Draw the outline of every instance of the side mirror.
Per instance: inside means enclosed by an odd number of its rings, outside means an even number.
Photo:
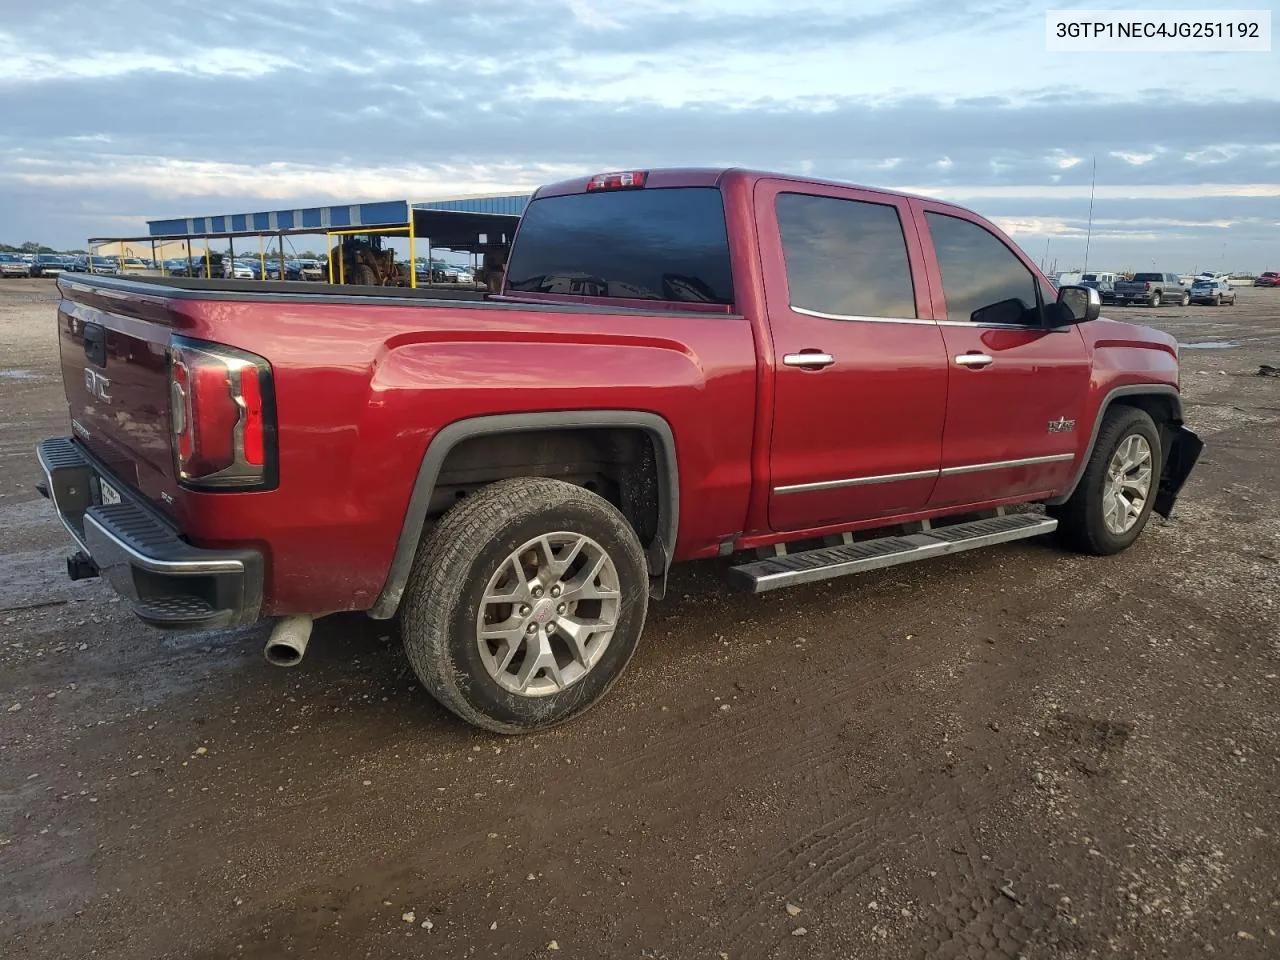
[[[1056,304],[1057,319],[1064,323],[1080,323],[1094,320],[1099,317],[1101,308],[1101,298],[1097,289],[1085,286],[1067,285],[1059,289]]]

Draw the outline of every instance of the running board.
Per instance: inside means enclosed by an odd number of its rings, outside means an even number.
[[[729,570],[730,582],[752,593],[761,593],[775,589],[868,571],[1050,533],[1056,529],[1058,520],[1041,515],[1024,513],[1006,515],[942,527],[904,536],[895,536],[827,547],[760,560],[734,567]]]

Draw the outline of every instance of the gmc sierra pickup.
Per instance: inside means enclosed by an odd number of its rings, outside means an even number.
[[[1162,303],[1185,306],[1190,303],[1190,292],[1177,273],[1136,273],[1131,280],[1120,280],[1115,283],[1114,296],[1117,304],[1127,306],[1136,303],[1142,303],[1150,307],[1159,307]]]
[[[520,224],[498,294],[220,280],[62,276],[57,323],[73,435],[41,443],[42,487],[76,544],[71,577],[105,576],[144,622],[166,629],[202,629],[276,619],[264,653],[282,665],[302,659],[314,617],[341,610],[399,619],[408,658],[421,682],[446,707],[477,726],[510,734],[564,721],[599,699],[627,665],[673,561],[735,556],[731,579],[756,592],[1055,532],[1076,550],[1111,555],[1133,544],[1153,510],[1167,517],[1203,445],[1182,423],[1176,340],[1162,332],[1100,318],[1097,290],[1052,286],[999,228],[951,203],[836,183],[739,170],[676,169],[607,174],[539,188]]]

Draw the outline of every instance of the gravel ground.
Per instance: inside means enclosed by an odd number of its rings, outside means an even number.
[[[1280,379],[1256,376],[1260,364],[1280,365],[1280,290],[1242,290],[1238,307],[1114,311],[1176,333],[1182,342],[1225,341],[1233,346],[1183,352],[1187,418],[1209,445],[1171,523],[1155,519],[1133,550],[1108,560],[1067,555],[1049,542],[1022,543],[751,599],[728,592],[719,562],[680,568],[627,674],[604,703],[574,724],[516,740],[487,737],[458,722],[417,689],[393,628],[355,615],[321,621],[301,669],[272,670],[261,659],[261,628],[172,637],[137,625],[99,582],[70,584],[61,567],[69,542],[35,491],[34,442],[68,430],[55,358],[50,281],[4,281],[0,295],[0,957],[329,957],[892,958],[1280,956],[1280,592]]]

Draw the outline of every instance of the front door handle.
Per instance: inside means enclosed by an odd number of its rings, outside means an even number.
[[[980,353],[965,353],[955,357],[955,362],[960,365],[973,368],[983,368],[989,365],[993,362],[993,358],[988,355]]]
[[[834,363],[835,359],[832,355],[818,351],[808,351],[799,353],[783,355],[783,363],[788,366],[797,367],[825,367]]]

